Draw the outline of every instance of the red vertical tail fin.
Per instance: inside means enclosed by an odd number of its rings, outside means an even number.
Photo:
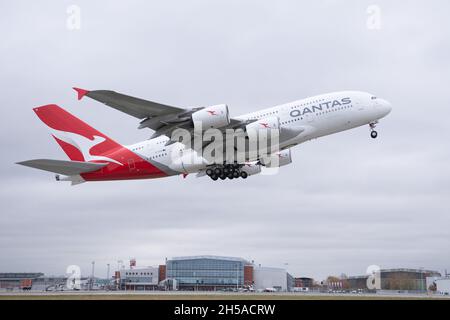
[[[39,107],[33,109],[39,118],[49,127],[54,138],[71,160],[78,161],[103,161],[116,162],[115,160],[105,157],[105,153],[110,153],[113,149],[121,148],[121,145],[79,119],[57,105],[52,104]]]

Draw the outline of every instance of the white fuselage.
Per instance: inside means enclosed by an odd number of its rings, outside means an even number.
[[[235,118],[241,120],[257,120],[277,116],[281,127],[292,133],[284,136],[280,134],[280,145],[281,149],[289,148],[309,140],[376,122],[387,115],[391,110],[391,106],[387,101],[375,97],[369,93],[354,91],[343,91],[316,96],[276,106],[240,116]],[[193,150],[180,143],[167,144],[169,137],[161,136],[156,138],[140,142],[126,147],[139,156],[172,175],[183,173],[192,173],[204,169],[209,164]],[[191,161],[194,155],[195,160]]]

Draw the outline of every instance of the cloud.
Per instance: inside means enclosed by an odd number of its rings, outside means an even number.
[[[444,270],[450,262],[445,253],[449,245],[449,184],[447,126],[449,98],[446,93],[450,77],[450,62],[446,58],[449,23],[444,14],[450,6],[446,1],[437,1],[438,10],[418,1],[406,4],[378,1],[383,16],[381,31],[370,31],[366,27],[368,1],[342,4],[332,1],[303,4],[294,1],[270,2],[205,1],[150,3],[131,2],[125,9],[119,1],[105,4],[81,1],[81,31],[71,31],[65,28],[67,4],[16,2],[2,5],[0,77],[1,94],[0,141],[3,150],[1,163],[0,224],[0,269],[4,271],[40,271],[61,275],[69,264],[79,264],[89,274],[91,260],[97,261],[97,272],[106,274],[106,264],[136,256],[139,264],[161,264],[165,257],[195,254],[211,254],[239,256],[267,265],[284,266],[294,275],[308,275],[321,279],[330,274],[363,274],[369,264],[378,264],[384,267],[421,267]],[[148,138],[151,132],[135,130],[138,124],[135,119],[88,99],[76,101],[72,85],[93,89],[110,89],[147,99],[184,107],[227,103],[235,115],[325,92],[352,89],[371,92],[392,102],[395,110],[378,126],[379,140],[371,141],[368,128],[361,128],[308,142],[293,149],[294,164],[282,168],[278,175],[252,177],[245,181],[213,182],[207,179],[173,177],[158,180],[94,183],[73,187],[53,181],[53,175],[17,166],[14,162],[32,158],[65,159],[64,155],[31,110],[34,106],[55,102],[125,145]]]

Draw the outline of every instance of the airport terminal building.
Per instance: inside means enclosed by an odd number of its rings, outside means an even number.
[[[116,273],[117,289],[122,290],[153,290],[158,289],[192,291],[223,291],[246,290],[264,290],[268,288],[278,291],[290,291],[294,284],[294,279],[284,268],[275,268],[255,266],[253,262],[248,261],[242,258],[206,255],[198,256],[175,257],[166,261],[166,264],[155,267],[123,269]]]
[[[62,290],[66,287],[67,281],[67,276],[45,276],[44,273],[38,272],[23,272],[19,273],[0,273],[0,289],[4,289],[8,291],[18,290],[48,291]],[[80,278],[82,286],[86,287],[87,282],[88,278],[84,277]]]
[[[246,289],[263,290],[267,288],[272,288],[278,291],[289,291],[294,285],[294,279],[285,269],[256,266],[252,263],[242,258],[233,257],[213,256],[200,256],[174,257],[166,262],[166,275],[167,279],[175,280],[178,290],[203,290],[208,291],[223,290]]]
[[[252,268],[251,263],[242,258],[211,256],[192,256],[188,257],[174,257],[166,262],[166,274],[168,279],[175,279],[179,290],[217,290],[222,289],[243,287],[245,285],[252,285],[253,281],[253,274],[248,270]]]
[[[0,289],[8,289],[19,288],[23,289],[27,288],[31,288],[34,282],[38,280],[43,278],[44,274],[39,272],[33,273],[0,273]]]

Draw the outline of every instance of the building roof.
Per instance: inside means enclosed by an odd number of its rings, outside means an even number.
[[[44,276],[44,274],[39,272],[35,272],[33,273],[0,273],[0,279],[32,279]]]
[[[150,266],[146,266],[144,267],[135,267],[131,268],[121,269],[118,271],[128,271],[126,272],[133,271],[137,271],[135,272],[141,271],[154,269],[158,269],[158,267]]]
[[[401,272],[420,273],[426,273],[437,274],[441,274],[437,271],[422,269],[414,269],[402,268],[398,268],[396,269],[382,269],[379,271],[384,272]]]
[[[415,269],[401,268],[397,268],[395,269],[381,269],[380,272],[383,273],[403,272],[412,273],[417,273],[432,274],[436,274],[440,275],[441,274],[437,271],[421,269]],[[348,279],[363,279],[368,277],[368,275],[361,275],[357,276],[349,276]]]
[[[236,257],[215,256],[213,256],[215,255],[201,255],[197,256],[188,256],[178,257],[174,257],[168,261],[183,260],[198,260],[203,259],[222,260],[233,261],[240,262],[249,263],[248,261],[242,258]]]

